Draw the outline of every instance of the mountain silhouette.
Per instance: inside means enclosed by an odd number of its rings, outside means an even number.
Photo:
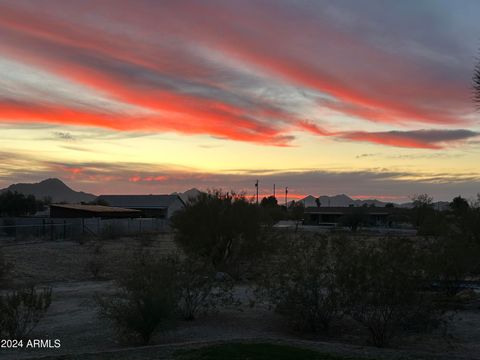
[[[20,183],[11,185],[4,189],[0,190],[0,192],[9,191],[21,193],[27,195],[33,195],[38,199],[51,198],[52,202],[55,203],[61,202],[74,203],[87,202],[95,200],[96,196],[88,193],[75,191],[69,187],[63,182],[56,178],[50,178],[37,183]]]
[[[363,200],[353,199],[348,196],[344,194],[329,196],[323,195],[319,197],[321,207],[342,207],[355,206],[372,205],[380,207],[384,207],[386,203],[375,199],[369,199]],[[307,207],[317,207],[316,197],[310,195],[298,201],[303,203]]]

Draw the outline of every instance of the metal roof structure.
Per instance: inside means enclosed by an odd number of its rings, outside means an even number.
[[[141,211],[126,208],[97,205],[70,204],[51,204],[50,207],[54,207],[63,209],[76,210],[86,211],[94,213],[141,213]]]
[[[182,199],[177,195],[100,195],[97,199],[100,201],[105,201],[109,206],[126,208],[143,209],[155,209],[168,208],[173,202],[178,201],[184,203]]]

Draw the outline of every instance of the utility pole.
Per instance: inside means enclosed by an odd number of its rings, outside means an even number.
[[[255,184],[256,190],[256,202],[258,206],[259,203],[259,191],[258,186],[259,188],[259,183],[258,178]]]
[[[287,209],[288,205],[287,207],[288,193],[288,187],[285,187],[285,206]]]
[[[276,195],[276,191],[275,184],[273,184],[273,196],[275,199]]]

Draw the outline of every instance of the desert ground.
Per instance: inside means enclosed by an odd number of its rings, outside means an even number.
[[[103,255],[106,265],[99,278],[94,278],[87,265],[94,251],[93,243],[80,244],[74,241],[10,243],[1,244],[7,261],[13,263],[10,286],[33,284],[51,287],[53,291],[53,301],[46,315],[29,337],[44,339],[61,339],[60,349],[10,350],[1,349],[1,358],[8,360],[33,358],[84,359],[168,359],[175,350],[229,341],[264,342],[286,343],[319,350],[328,353],[377,359],[480,359],[480,301],[473,299],[465,303],[464,308],[452,314],[448,326],[427,335],[412,335],[403,337],[386,349],[377,349],[367,344],[364,330],[352,327],[347,320],[333,329],[329,337],[299,335],[288,330],[284,320],[265,305],[255,301],[251,284],[238,284],[235,289],[236,297],[242,301],[242,306],[221,308],[215,312],[191,321],[179,321],[174,329],[157,335],[148,347],[133,347],[119,342],[108,323],[98,316],[95,300],[96,295],[114,291],[114,285],[110,276],[123,264],[121,260],[142,246],[160,255],[175,251],[175,245],[170,235],[158,235],[146,242],[136,238],[127,238],[103,241]]]

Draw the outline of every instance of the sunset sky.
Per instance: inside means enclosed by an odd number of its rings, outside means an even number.
[[[400,203],[416,193],[428,193],[442,201],[460,194],[471,199],[480,191],[480,113],[473,104],[471,78],[480,47],[480,1],[379,1],[183,0],[0,0],[0,188],[19,182],[33,182],[56,176],[75,189],[96,193],[168,193],[192,188],[222,188],[253,193],[255,180],[259,178],[261,194],[268,194],[275,182],[278,189],[288,185],[291,196],[346,194],[358,198],[377,198]]]

